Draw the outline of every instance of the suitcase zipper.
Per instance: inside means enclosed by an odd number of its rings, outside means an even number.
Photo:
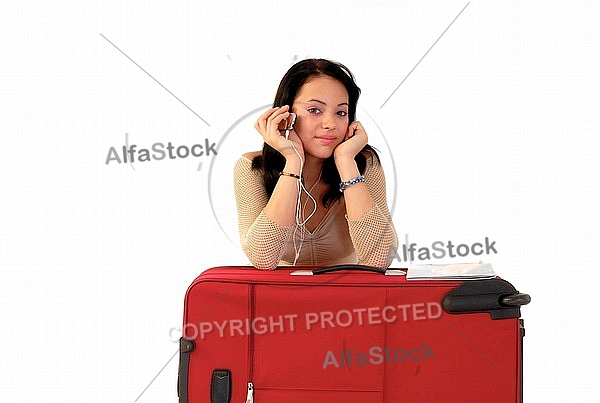
[[[249,381],[248,382],[246,403],[254,403],[254,385],[252,381],[253,377],[253,362],[254,340],[254,334],[251,328],[248,334],[248,377]],[[255,285],[251,283],[249,293],[249,320],[252,321],[254,320],[255,310]]]
[[[254,391],[254,386],[252,382],[248,382],[247,394],[246,403],[253,403],[254,401],[253,397]]]

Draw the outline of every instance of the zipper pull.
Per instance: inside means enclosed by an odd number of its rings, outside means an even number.
[[[253,397],[254,391],[254,386],[252,382],[248,382],[247,395],[246,403],[253,403],[254,401]]]

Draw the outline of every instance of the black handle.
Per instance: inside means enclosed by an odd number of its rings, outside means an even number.
[[[230,403],[231,399],[231,392],[232,386],[231,375],[231,371],[227,369],[215,369],[213,371],[211,383],[211,403]]]
[[[485,312],[489,313],[494,320],[499,319],[516,318],[520,318],[520,306],[525,305],[530,302],[531,298],[528,294],[519,293],[512,284],[502,279],[497,278],[472,281],[466,281],[461,285],[452,290],[445,295],[442,300],[442,307],[447,313],[454,314],[477,313]]]
[[[508,306],[520,306],[529,304],[531,302],[531,298],[528,294],[520,293],[516,293],[518,294],[507,295],[505,296],[500,300],[501,304]]]
[[[386,274],[386,269],[363,265],[351,264],[341,264],[343,265],[338,265],[316,269],[311,272],[315,275],[332,272],[340,271],[344,270],[359,271],[365,271],[374,272],[382,274]]]
[[[177,386],[179,401],[181,403],[188,403],[188,388],[189,366],[190,354],[195,348],[195,344],[193,340],[180,337],[180,357],[178,373],[178,386]]]

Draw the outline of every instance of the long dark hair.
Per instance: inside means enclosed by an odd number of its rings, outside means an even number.
[[[350,124],[355,120],[357,103],[360,95],[360,88],[356,85],[354,77],[348,68],[339,63],[324,59],[305,59],[293,65],[283,77],[276,93],[273,105],[278,106],[289,105],[290,109],[298,92],[310,77],[329,76],[341,82],[347,90],[349,98],[348,116]],[[268,144],[264,143],[262,154],[254,158],[251,169],[261,171],[265,189],[270,197],[279,178],[279,174],[285,166],[285,157]],[[326,207],[331,203],[340,199],[342,194],[338,189],[341,180],[332,155],[324,161],[322,178],[329,187],[322,200],[322,204]],[[365,172],[367,158],[373,158],[379,163],[379,158],[375,150],[371,146],[367,145],[354,157],[361,175]]]

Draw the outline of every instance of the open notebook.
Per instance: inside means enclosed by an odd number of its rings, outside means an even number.
[[[409,266],[406,277],[409,280],[443,279],[450,280],[471,280],[491,278],[497,277],[490,263],[456,263],[454,264],[424,265],[419,265]]]

